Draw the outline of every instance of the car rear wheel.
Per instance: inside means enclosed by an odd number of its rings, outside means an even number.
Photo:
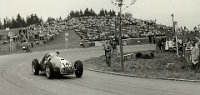
[[[76,61],[74,66],[76,70],[75,73],[76,77],[81,78],[83,74],[83,65],[81,61],[79,60]]]
[[[32,62],[32,71],[34,75],[38,75],[39,73],[39,69],[40,69],[38,60],[36,59],[35,58]]]
[[[48,79],[52,79],[54,76],[54,70],[53,66],[51,62],[48,62],[46,66],[46,75]]]

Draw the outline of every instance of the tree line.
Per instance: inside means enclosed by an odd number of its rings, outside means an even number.
[[[113,10],[106,11],[108,10],[105,9],[101,9],[99,13],[97,13],[91,8],[92,9],[87,8],[83,11],[81,10],[77,11],[79,10],[75,11],[72,10],[69,15],[71,16],[69,17],[77,17],[90,16],[111,16],[111,17],[115,16],[115,13],[117,13]]]
[[[4,24],[2,24],[1,20],[0,23],[0,29],[11,28],[17,28],[24,27],[34,24],[41,25],[43,23],[43,19],[38,17],[37,14],[31,14],[31,15],[26,17],[26,19],[23,18],[23,16],[22,18],[20,14],[17,14],[16,18],[16,20],[13,16],[12,19],[10,19],[7,17],[3,19]]]
[[[43,19],[38,17],[37,14],[31,14],[31,15],[26,17],[26,19],[25,19],[19,14],[17,14],[16,18],[16,20],[13,16],[12,19],[10,19],[7,17],[3,19],[3,25],[1,21],[0,22],[0,29],[11,28],[17,28],[24,27],[34,24],[40,25],[45,22],[43,20]],[[111,10],[107,11],[107,10],[102,8],[99,12],[100,13],[96,13],[91,7],[91,9],[87,8],[83,11],[82,10],[76,11],[74,11],[72,10],[69,15],[71,17],[76,17],[91,16],[111,16],[109,17],[119,16],[119,13],[115,14],[117,13],[113,10]],[[127,18],[132,17],[132,14],[130,13],[124,13],[126,14],[121,14],[123,18],[124,17]],[[51,17],[48,17],[47,21],[46,22],[56,21],[55,20],[55,18]],[[62,18],[60,17],[59,19],[61,20]]]

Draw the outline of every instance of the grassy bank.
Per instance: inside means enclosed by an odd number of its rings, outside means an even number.
[[[152,59],[144,59],[130,58],[124,63],[125,67],[125,68],[124,72],[121,72],[121,70],[119,58],[117,58],[117,55],[112,56],[112,63],[110,68],[107,67],[105,60],[105,56],[98,57],[96,58],[92,58],[84,61],[86,67],[87,67],[100,70],[116,72],[120,73],[124,73],[129,74],[136,75],[140,77],[152,78],[159,77],[171,78],[188,79],[192,79],[199,80],[200,78],[200,74],[195,72],[189,68],[189,64],[187,64],[184,58],[177,58],[175,53],[170,52],[156,51],[150,51],[154,53],[155,57]],[[169,64],[167,63],[173,63],[171,64],[167,65]],[[173,64],[174,63],[176,64]]]

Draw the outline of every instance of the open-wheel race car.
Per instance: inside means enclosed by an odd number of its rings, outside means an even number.
[[[38,75],[40,71],[43,72],[45,72],[48,79],[50,79],[54,78],[55,75],[70,75],[75,74],[77,78],[81,78],[83,74],[83,65],[81,61],[79,60],[75,61],[75,63],[74,64],[63,58],[57,56],[58,53],[59,55],[59,52],[55,53],[47,53],[44,57],[43,56],[39,62],[38,59],[33,59],[32,64],[32,71],[34,75]]]

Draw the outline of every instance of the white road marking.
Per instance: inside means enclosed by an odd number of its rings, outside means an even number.
[[[27,77],[18,72],[19,76],[24,79],[28,80],[33,81],[33,79],[30,79]],[[19,67],[20,67],[24,64],[28,62],[24,62],[20,64],[19,63]],[[15,70],[16,72],[17,67]]]
[[[21,66],[25,63],[27,62],[24,62],[19,65],[20,66]]]

